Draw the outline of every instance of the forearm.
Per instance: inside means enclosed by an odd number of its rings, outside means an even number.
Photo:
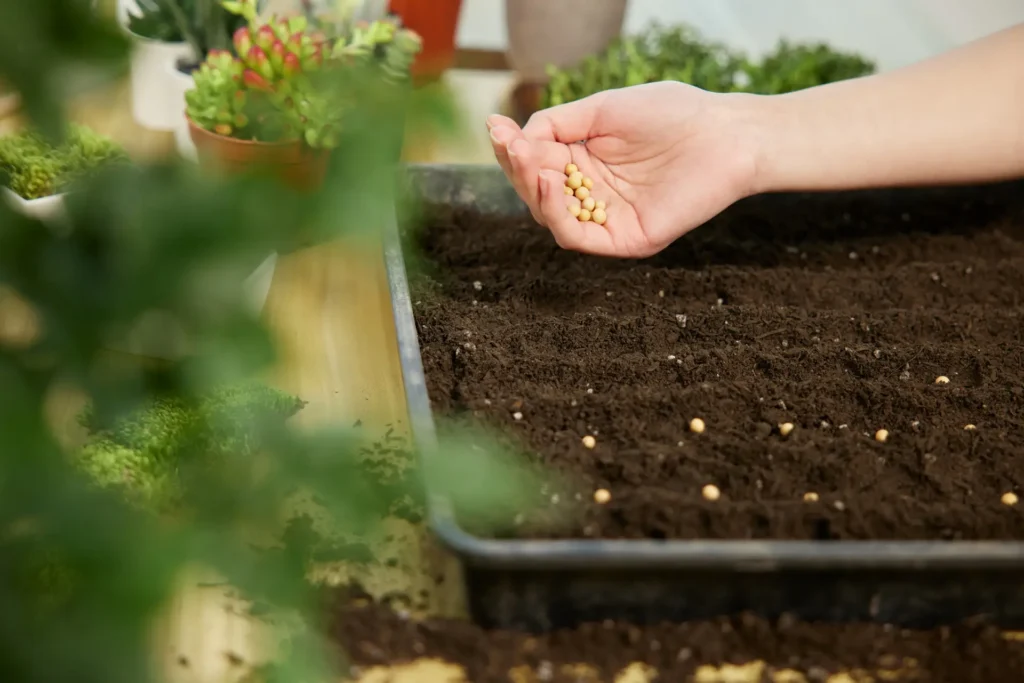
[[[926,61],[895,71],[778,96],[750,100],[752,139],[757,142],[755,192],[853,189],[869,187],[969,183],[1024,177],[1024,23]]]

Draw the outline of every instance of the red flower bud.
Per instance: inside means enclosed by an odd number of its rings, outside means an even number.
[[[285,57],[287,53],[284,43],[277,39],[272,46],[270,54],[270,61],[273,68],[276,73],[280,73],[282,69]]]
[[[260,27],[254,39],[255,43],[264,50],[269,50],[276,39],[276,36],[273,29],[270,25],[265,24]]]
[[[241,27],[234,33],[233,42],[236,52],[241,57],[247,55],[252,46],[252,39],[248,27]]]
[[[273,90],[269,82],[264,77],[252,70],[246,70],[243,77],[245,84],[250,88],[267,92],[272,92]]]
[[[256,70],[259,74],[268,79],[273,77],[273,69],[269,61],[267,54],[259,46],[253,46],[250,50],[247,56],[246,62],[250,69]]]
[[[283,60],[282,73],[286,76],[291,76],[301,71],[301,63],[299,57],[294,53],[287,53]]]
[[[288,51],[297,55],[301,54],[302,44],[302,39],[303,35],[300,33],[296,33],[289,37],[286,44]]]

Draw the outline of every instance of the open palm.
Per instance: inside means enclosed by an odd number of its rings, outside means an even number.
[[[562,248],[601,255],[634,258],[648,257],[752,191],[755,161],[744,138],[744,123],[731,114],[731,108],[718,105],[733,95],[717,95],[674,81],[601,92],[585,99],[536,113],[522,130],[507,117],[493,116],[488,119],[495,156],[537,221],[550,229]],[[607,202],[605,225],[578,221],[566,207],[577,200],[564,194],[564,168],[571,162],[594,181],[592,197]]]

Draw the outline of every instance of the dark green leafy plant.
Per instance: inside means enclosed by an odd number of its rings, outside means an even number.
[[[230,50],[233,33],[246,24],[244,19],[224,8],[220,0],[137,0],[140,12],[129,14],[128,29],[134,34],[152,40],[167,42],[188,42],[198,61],[214,50]]]
[[[74,124],[68,127],[68,132],[62,144],[56,147],[36,132],[26,132],[0,137],[0,184],[8,187],[24,199],[35,199],[63,192],[73,183],[84,175],[107,164],[127,161],[127,155],[120,145],[84,126]]]
[[[874,72],[874,65],[860,56],[836,51],[823,44],[795,45],[782,41],[776,50],[759,62],[752,61],[742,53],[717,42],[705,40],[694,28],[684,25],[665,27],[655,25],[639,35],[619,38],[603,53],[588,57],[575,67],[563,70],[552,67],[547,70],[550,78],[542,100],[543,107],[574,101],[605,90],[665,80],[681,81],[713,92],[749,92],[763,94],[779,94]]]

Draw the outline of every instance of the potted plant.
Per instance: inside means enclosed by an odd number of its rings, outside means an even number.
[[[233,35],[235,54],[219,50],[212,52],[194,75],[195,88],[186,93],[188,126],[201,164],[235,172],[252,170],[256,166],[270,166],[276,175],[297,189],[317,189],[322,183],[330,150],[337,145],[346,109],[354,104],[335,86],[340,70],[367,66],[378,78],[394,84],[408,80],[411,65],[421,47],[419,36],[390,19],[327,30],[311,25],[305,15],[264,21],[259,17],[253,0],[223,3],[225,7],[245,18],[246,24]]]
[[[389,11],[401,18],[403,25],[419,34],[423,41],[423,48],[412,67],[412,74],[417,80],[428,81],[436,80],[453,65],[456,51],[456,37],[462,4],[462,0],[434,0],[428,3],[420,0],[390,0]]]
[[[179,148],[182,139],[187,139],[187,127],[182,116],[184,92],[191,87],[191,73],[212,49],[229,49],[232,35],[242,22],[241,18],[225,10],[218,0],[122,0],[122,4],[131,3],[120,11],[125,18],[125,28],[137,40],[132,62],[133,113],[139,124],[152,129],[178,132]]]
[[[0,185],[7,203],[23,214],[42,219],[51,219],[59,216],[62,209],[63,199],[69,187],[81,176],[103,165],[127,160],[127,155],[121,147],[108,138],[80,125],[70,125],[66,140],[59,146],[54,146],[33,131],[0,137]]]
[[[511,116],[522,123],[539,108],[543,91],[548,79],[547,70],[549,66],[565,68],[576,64],[588,56],[601,52],[622,32],[627,0],[604,0],[598,3],[586,0],[563,0],[557,3],[546,0],[514,0],[506,3],[506,23],[508,35],[507,59],[516,74],[516,85],[510,97]]]

